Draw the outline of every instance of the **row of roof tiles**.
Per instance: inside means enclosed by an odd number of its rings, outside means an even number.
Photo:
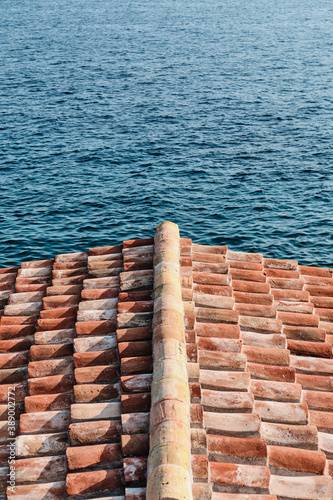
[[[16,491],[7,490],[8,424],[3,420],[1,453],[3,466],[0,471],[3,498],[107,498],[133,500],[165,498],[228,499],[302,499],[332,498],[332,352],[332,270],[298,265],[296,261],[265,259],[259,254],[233,252],[224,247],[197,245],[186,239],[179,239],[178,227],[166,222],[158,228],[155,240],[133,240],[118,246],[92,249],[87,253],[60,255],[53,260],[25,263],[19,268],[0,270],[0,297],[3,314],[0,325],[1,416],[8,419],[7,397],[9,384],[15,386],[17,426]],[[150,446],[147,493],[146,487],[149,434]]]

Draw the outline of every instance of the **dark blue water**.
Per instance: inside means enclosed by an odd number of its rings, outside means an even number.
[[[0,0],[1,42],[0,87],[1,128],[0,151],[1,198],[0,205],[0,257],[2,266],[121,241],[126,238],[152,236],[155,225],[165,219],[177,221],[183,235],[208,244],[226,243],[233,249],[262,252],[268,256],[294,258],[300,262],[324,265],[332,265],[333,109],[333,5],[331,0],[271,0],[267,3],[260,0],[158,0],[51,0]]]

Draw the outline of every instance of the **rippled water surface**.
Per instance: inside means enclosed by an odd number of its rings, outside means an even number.
[[[198,242],[213,244],[226,243],[233,249],[264,252],[267,256],[295,258],[302,263],[332,265],[333,103],[333,5],[331,0],[272,0],[265,2],[258,0],[190,0],[93,0],[2,0],[0,4],[1,33],[0,104],[2,115],[0,125],[1,198],[0,203],[0,258],[3,265],[119,242],[126,238],[152,236],[156,224],[166,219],[178,222],[183,236],[189,236]]]

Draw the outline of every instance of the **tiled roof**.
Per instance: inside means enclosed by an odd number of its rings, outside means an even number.
[[[331,269],[297,265],[296,261],[265,258],[260,254],[235,252],[224,246],[199,245],[179,236],[178,226],[170,222],[158,225],[154,238],[125,241],[117,246],[94,248],[82,253],[58,255],[55,259],[22,263],[20,268],[0,269],[0,364],[1,388],[0,499],[19,500],[97,499],[114,500],[333,500],[333,277]],[[9,472],[10,445],[14,439],[11,433],[16,435],[15,487],[11,488]],[[15,429],[7,424],[13,420],[12,401],[15,396]]]

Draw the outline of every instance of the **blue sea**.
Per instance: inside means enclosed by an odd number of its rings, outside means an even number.
[[[171,220],[179,224],[182,236],[207,244],[226,244],[234,250],[260,252],[271,257],[296,259],[302,264],[333,265],[332,239],[333,135],[333,6],[332,0],[271,0],[267,2],[260,0],[122,0],[0,0],[0,107],[1,111],[0,132],[0,265],[4,266],[119,242],[125,239],[152,236],[156,225],[163,220]]]

